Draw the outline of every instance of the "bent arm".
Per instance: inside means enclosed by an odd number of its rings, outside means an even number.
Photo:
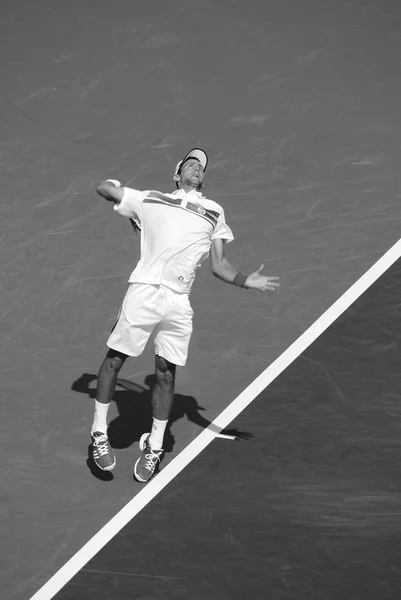
[[[219,238],[212,241],[211,252],[210,256],[211,262],[211,268],[213,275],[227,283],[233,284],[238,272],[229,262],[225,255],[224,244],[224,240]]]
[[[116,185],[116,183],[110,180],[106,180],[100,182],[97,187],[96,190],[98,194],[107,200],[118,204],[122,201],[124,193],[124,188]]]
[[[118,212],[121,216],[128,217],[136,231],[141,229],[142,202],[147,193],[121,186],[120,181],[109,179],[100,182],[97,187],[97,193],[108,201],[114,202],[114,210]]]
[[[229,262],[224,253],[224,240],[219,238],[212,241],[211,254],[211,268],[214,275],[225,282],[233,284],[239,287],[254,289],[261,291],[269,290],[274,292],[279,286],[279,277],[264,276],[260,274],[264,267],[263,263],[255,272],[248,275],[242,273],[238,273]]]

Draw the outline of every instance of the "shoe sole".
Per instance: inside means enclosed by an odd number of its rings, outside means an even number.
[[[100,466],[96,461],[93,457],[93,459],[96,465],[100,470],[105,471],[110,471],[114,469],[116,465],[116,459],[112,465],[105,467]]]
[[[151,433],[143,433],[141,437],[139,443],[139,447],[141,451],[143,451],[145,446],[145,443],[147,439],[150,434]]]

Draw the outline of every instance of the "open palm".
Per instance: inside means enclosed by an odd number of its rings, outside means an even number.
[[[261,274],[264,268],[263,263],[256,271],[250,274],[247,278],[246,283],[246,287],[250,289],[254,289],[262,291],[274,291],[278,289],[280,285],[279,280],[280,278],[276,276],[265,276]]]

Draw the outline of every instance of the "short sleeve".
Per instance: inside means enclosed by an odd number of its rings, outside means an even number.
[[[148,195],[148,191],[141,191],[125,187],[124,186],[123,200],[119,203],[114,205],[114,210],[123,216],[134,219],[140,222],[142,221],[142,210],[143,202],[147,195]]]
[[[234,236],[229,226],[226,224],[224,211],[222,208],[213,234],[211,238],[212,240],[217,239],[222,239],[228,243],[234,240]]]

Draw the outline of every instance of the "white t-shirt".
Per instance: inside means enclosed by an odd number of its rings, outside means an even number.
[[[141,253],[139,261],[129,280],[130,283],[162,284],[178,292],[189,294],[195,275],[196,269],[209,254],[212,240],[220,238],[229,243],[235,238],[226,223],[223,208],[215,202],[204,197],[201,193],[194,190],[188,193],[181,189],[168,194],[155,191],[140,191],[125,187],[122,202],[115,205],[114,209],[123,216],[138,220],[141,228]]]

